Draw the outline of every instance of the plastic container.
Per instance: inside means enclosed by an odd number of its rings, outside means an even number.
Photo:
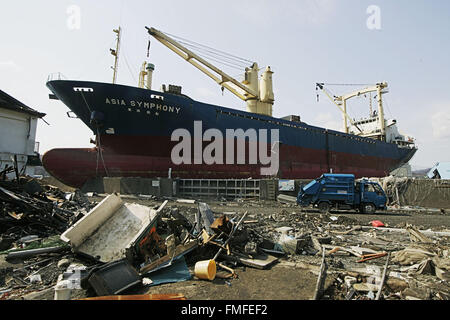
[[[70,281],[66,280],[60,280],[55,287],[54,301],[55,300],[70,300],[71,298],[71,292],[72,290],[70,288]]]
[[[375,221],[371,221],[371,225],[374,227],[385,227],[384,223],[378,220],[373,220]]]
[[[280,237],[278,242],[284,252],[288,254],[296,254],[297,250],[297,245],[298,241],[293,237],[286,234],[287,233],[282,233],[282,235]]]
[[[208,280],[212,280],[215,278],[216,272],[216,264],[214,260],[206,260],[202,261],[199,261],[195,264],[194,273],[197,278],[202,279]]]

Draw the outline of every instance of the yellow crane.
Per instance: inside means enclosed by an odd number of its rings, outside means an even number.
[[[259,71],[257,62],[253,63],[251,67],[245,68],[245,80],[241,82],[237,80],[187,48],[177,41],[160,31],[152,27],[146,27],[149,34],[178,55],[212,79],[223,88],[225,88],[247,103],[247,111],[267,115],[272,116],[272,107],[274,102],[274,98],[272,82],[272,71],[268,66],[258,80]]]

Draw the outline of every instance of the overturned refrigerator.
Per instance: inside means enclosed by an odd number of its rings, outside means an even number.
[[[125,260],[142,274],[158,270],[170,265],[174,261],[197,247],[197,241],[190,238],[188,232],[184,239],[180,239],[181,231],[172,229],[162,217],[161,213],[168,201],[166,201],[156,209],[134,203],[124,203],[118,194],[111,194],[104,199],[86,215],[61,235],[61,239],[71,245],[73,252],[94,259],[101,263],[109,263],[121,260]],[[164,225],[163,231],[162,235],[160,223]]]

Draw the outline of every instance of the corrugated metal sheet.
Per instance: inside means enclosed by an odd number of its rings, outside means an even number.
[[[14,98],[6,93],[4,91],[0,90],[0,107],[3,108],[13,110],[19,112],[28,114],[41,118],[45,116],[45,114],[37,111],[27,106],[18,100]]]

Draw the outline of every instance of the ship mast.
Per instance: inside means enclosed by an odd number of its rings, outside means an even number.
[[[113,79],[112,83],[115,84],[116,82],[117,76],[118,64],[120,45],[121,32],[121,28],[120,25],[118,29],[113,29],[113,32],[117,34],[116,41],[116,49],[110,49],[111,54],[115,57],[114,62],[114,66],[112,67],[113,71]]]

